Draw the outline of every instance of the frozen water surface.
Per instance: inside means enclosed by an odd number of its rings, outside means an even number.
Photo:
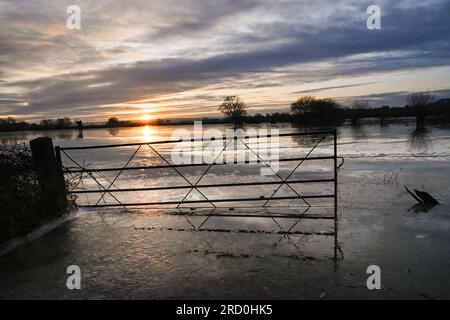
[[[126,212],[120,209],[83,210],[74,218],[69,219],[45,235],[0,257],[0,298],[54,298],[58,299],[101,298],[181,298],[192,299],[235,298],[320,299],[343,298],[402,298],[435,299],[450,298],[450,204],[450,128],[430,126],[425,133],[414,134],[414,125],[392,124],[387,126],[367,125],[356,127],[344,126],[338,129],[339,155],[345,157],[345,164],[339,172],[339,241],[343,256],[336,264],[333,260],[333,237],[296,235],[284,236],[275,232],[293,227],[293,231],[331,231],[333,226],[332,221],[301,220],[281,218],[213,217],[204,222],[203,228],[241,230],[250,232],[190,232],[191,226],[200,226],[205,217],[172,215],[177,210],[147,209]],[[76,132],[66,131],[45,133],[53,137],[56,145],[67,146],[153,141],[168,139],[177,127],[163,126],[142,128],[85,130],[83,139],[79,139]],[[170,185],[183,183],[173,172],[162,170],[156,172],[142,171],[124,174],[117,181],[118,187],[136,187],[156,185]],[[75,159],[90,167],[122,166],[134,150],[126,149],[119,151],[73,153]],[[277,178],[260,176],[258,167],[235,166],[230,169],[214,169],[206,176],[204,183],[230,182]],[[414,206],[415,202],[403,189],[404,184],[427,191],[442,203],[426,213]],[[270,195],[273,186],[204,191],[211,198]],[[331,177],[330,163],[303,164],[294,178]],[[303,156],[314,141],[292,140],[282,142],[281,156]],[[178,192],[117,194],[121,201],[133,199],[144,201],[159,199],[180,199]],[[82,290],[66,289],[66,267],[73,264],[80,266],[82,275]],[[366,268],[373,264],[381,267],[382,290],[367,290],[366,285]],[[155,164],[159,161],[148,148],[139,153],[132,165]],[[43,132],[2,134],[0,138],[9,142],[30,140]],[[321,186],[295,186],[302,194],[332,191],[326,184]],[[216,213],[229,214],[262,212],[248,205],[245,209],[216,209]],[[320,202],[318,207],[309,209],[308,214],[333,214],[328,202]],[[272,208],[263,213],[303,213],[304,207],[278,209]],[[330,141],[325,141],[315,154],[328,154],[332,146]],[[280,165],[280,176],[285,177],[296,164]],[[208,214],[209,210],[186,207],[183,211]],[[280,132],[294,132],[299,129],[280,124]],[[200,170],[183,172],[193,180],[201,174]],[[80,197],[80,201],[92,203],[97,200]],[[94,182],[85,181],[88,187],[96,186]],[[167,156],[170,149],[159,151]],[[295,200],[288,205],[302,205]],[[281,189],[281,195],[290,191]]]

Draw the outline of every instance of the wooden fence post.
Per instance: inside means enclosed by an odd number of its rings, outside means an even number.
[[[50,209],[50,213],[55,215],[62,214],[67,209],[67,203],[65,183],[63,173],[60,165],[57,160],[53,146],[52,139],[47,137],[40,137],[30,141],[30,146],[31,148],[33,161],[42,193],[45,205]]]

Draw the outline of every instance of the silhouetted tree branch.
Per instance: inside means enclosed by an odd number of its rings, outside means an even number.
[[[228,117],[235,123],[239,123],[243,121],[244,118],[247,113],[247,108],[245,104],[239,97],[235,96],[227,96],[224,100],[224,102],[220,105],[218,109]]]

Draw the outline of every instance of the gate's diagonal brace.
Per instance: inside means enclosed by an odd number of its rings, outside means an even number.
[[[197,227],[192,223],[187,215],[183,215],[184,217],[187,221],[194,229],[196,231],[202,230],[201,229],[201,227],[210,219],[211,215],[209,215],[203,220],[201,224]],[[213,211],[215,209],[214,207]]]
[[[300,222],[310,209],[312,207],[306,207],[304,211],[300,214],[302,215],[296,219],[296,220],[287,231],[286,234],[285,234],[280,238],[278,242],[280,242],[283,238],[287,237],[286,238],[290,239],[290,238],[289,234],[296,225]]]
[[[289,185],[287,181],[290,177],[300,166],[304,161],[304,159],[299,162],[299,163],[289,174],[285,179],[282,179],[283,182],[279,185],[277,189],[273,192],[269,199],[267,199],[265,203],[263,204],[264,208],[267,204],[280,189],[283,185],[284,184]],[[321,142],[325,139],[326,135],[324,135],[314,146],[308,153],[305,157],[306,158],[314,151]],[[306,205],[310,206],[310,205],[304,198],[303,200],[308,204]]]
[[[148,143],[149,148],[154,152],[167,164],[191,186],[191,191],[195,188],[205,199],[209,201],[209,199],[194,185],[175,167],[171,165],[169,161],[163,156],[154,148],[149,144]],[[216,206],[211,202],[210,202],[213,207],[215,208]],[[184,202],[184,200],[187,196],[183,199]],[[179,206],[178,204],[177,209]]]
[[[127,167],[128,165],[132,160],[136,154],[140,149],[142,145],[139,145],[135,152],[133,154],[129,159],[125,165],[123,167],[118,173],[113,180],[109,185],[107,189],[108,192],[109,190],[114,183],[122,173],[124,171],[123,169]],[[107,192],[103,193],[97,202],[96,205],[103,199]]]
[[[291,226],[288,230],[287,232],[289,233],[303,218],[304,217],[299,217],[296,222],[292,225]],[[310,209],[312,207],[308,207],[303,211],[302,216],[305,216]]]
[[[186,199],[189,195],[194,189],[194,187],[197,191],[199,189],[195,188],[198,184],[203,178],[210,169],[216,162],[217,160],[220,156],[226,149],[230,143],[230,142],[234,140],[234,137],[228,141],[225,145],[224,147],[219,153],[214,160],[207,168],[189,191],[177,206],[178,209],[180,206]],[[211,202],[215,209],[217,207]]]
[[[275,174],[282,182],[282,184],[285,183],[285,180],[264,160],[253,150],[243,141],[240,139],[239,139],[249,151],[256,155],[257,158],[263,163],[271,170],[275,173]],[[286,183],[287,186],[300,198],[309,206],[309,204],[297,191],[293,189],[289,183]],[[267,200],[264,205],[265,206],[269,200]],[[272,195],[270,198],[274,197],[273,196],[273,193]]]
[[[121,201],[120,201],[107,189],[96,179],[91,170],[87,169],[82,166],[65,152],[64,150],[60,149],[68,159],[74,163],[75,165],[84,170],[86,170],[87,173],[99,186],[101,188],[106,192],[111,195],[111,197],[115,199],[118,203],[126,209],[125,205],[123,205]]]

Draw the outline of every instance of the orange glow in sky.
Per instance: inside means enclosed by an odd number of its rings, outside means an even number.
[[[152,119],[152,117],[148,114],[144,114],[139,118],[144,121],[148,121]]]
[[[19,120],[38,122],[43,119],[69,117],[75,120],[103,123],[113,116],[123,120],[137,120],[147,124],[158,119],[165,120],[216,118],[223,116],[218,108],[226,96],[239,96],[247,105],[249,114],[281,112],[290,112],[290,105],[300,97],[310,95],[320,98],[332,98],[345,106],[351,106],[355,99],[368,99],[372,108],[387,105],[401,107],[405,105],[408,92],[428,90],[435,93],[437,99],[450,97],[450,57],[448,23],[449,1],[435,0],[383,1],[382,16],[397,17],[381,23],[381,30],[368,30],[365,17],[369,18],[365,7],[355,0],[339,1],[236,1],[222,0],[213,5],[201,0],[178,1],[174,0],[132,1],[116,0],[105,6],[108,1],[83,0],[80,31],[67,28],[64,1],[26,1],[0,0],[1,26],[0,33],[0,118],[12,116]],[[419,27],[414,17],[423,17],[419,32],[411,32]]]

